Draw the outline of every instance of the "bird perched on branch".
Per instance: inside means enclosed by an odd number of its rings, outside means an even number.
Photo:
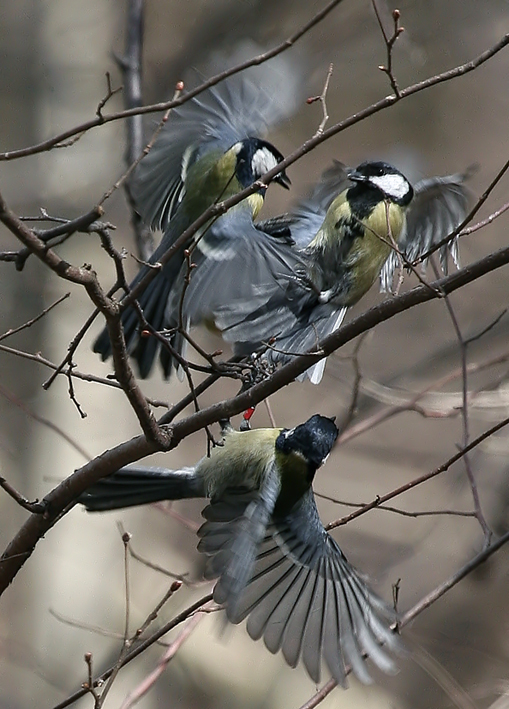
[[[469,172],[424,180],[413,186],[399,170],[383,162],[365,162],[353,170],[336,161],[323,175],[310,197],[299,204],[293,213],[255,224],[249,223],[241,234],[225,243],[223,249],[237,253],[227,260],[221,259],[221,253],[211,254],[205,268],[197,267],[184,291],[182,273],[168,299],[169,326],[177,327],[179,307],[189,327],[202,323],[213,323],[224,339],[232,343],[236,354],[246,355],[255,352],[265,343],[271,345],[263,357],[272,364],[287,362],[293,356],[317,347],[319,341],[339,328],[348,308],[360,300],[380,275],[383,290],[389,290],[397,264],[406,264],[424,254],[461,224],[466,214],[470,196],[464,184]],[[458,265],[457,243],[455,238],[440,249],[440,261],[445,272],[449,253]],[[325,364],[325,358],[306,372],[313,384],[321,380]],[[175,335],[174,346],[181,350],[180,340]]]
[[[294,112],[298,94],[296,72],[290,69],[287,59],[277,59],[232,76],[172,111],[168,121],[149,152],[135,172],[131,187],[136,207],[146,224],[163,231],[162,241],[150,259],[150,264],[155,264],[189,226],[210,206],[233,196],[253,183],[282,160],[283,156],[272,144],[262,139],[268,128]],[[194,235],[192,243],[183,245],[148,285],[138,299],[149,329],[158,332],[168,327],[167,304],[170,292],[186,258],[185,247],[192,249],[194,260],[200,263],[210,257],[227,260],[235,253],[226,247],[237,234],[248,230],[262,205],[266,187],[262,187],[223,215],[210,220]],[[140,337],[140,320],[134,307],[128,307],[121,316],[128,353],[136,360],[141,378],[148,376],[161,344],[156,337]],[[103,330],[93,345],[104,361],[112,354],[107,330]],[[165,376],[171,371],[171,357],[163,348],[162,361]],[[290,181],[283,169],[272,181],[289,188]],[[132,289],[149,271],[151,266],[144,266],[131,284]]]
[[[316,415],[292,429],[262,429],[239,432],[224,424],[224,445],[213,448],[210,457],[202,458],[195,467],[176,471],[134,467],[122,469],[95,484],[79,500],[89,511],[103,511],[169,499],[208,497],[211,501],[202,514],[206,520],[198,532],[198,549],[209,556],[205,576],[217,580],[213,598],[225,607],[227,617],[233,624],[247,619],[247,631],[254,640],[263,637],[268,649],[274,653],[281,650],[288,664],[294,668],[301,659],[311,678],[318,684],[323,660],[336,681],[344,686],[348,664],[362,682],[372,681],[365,662],[365,655],[386,673],[396,670],[388,652],[401,650],[400,640],[389,627],[396,619],[395,612],[372,592],[324,528],[319,518],[311,486],[316,472],[329,455],[339,432],[333,419]]]

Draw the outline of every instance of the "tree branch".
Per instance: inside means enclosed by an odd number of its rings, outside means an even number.
[[[73,136],[80,135],[93,128],[109,122],[131,117],[137,115],[166,111],[181,105],[207,89],[217,84],[230,76],[240,72],[252,66],[259,65],[289,49],[304,35],[323,20],[334,8],[344,0],[332,0],[307,23],[295,33],[271,50],[258,55],[242,63],[220,73],[211,78],[179,99],[158,103],[143,107],[137,107],[107,115],[102,115],[95,118],[30,147],[0,153],[0,161],[12,160],[50,150]]]
[[[74,506],[76,498],[94,483],[123,466],[136,461],[158,450],[158,445],[144,436],[138,436],[111,449],[72,474],[44,498],[45,506],[45,515],[31,515],[9,544],[0,559],[0,596],[35,549],[36,544],[61,516]],[[354,338],[403,311],[437,297],[438,292],[449,293],[504,265],[509,263],[509,247],[506,247],[455,273],[431,284],[433,289],[421,285],[402,295],[382,303],[342,327],[320,343],[321,351],[327,355]],[[257,404],[268,396],[294,381],[296,377],[322,358],[322,354],[306,354],[297,357],[263,381],[235,397],[212,405],[173,424],[166,431],[168,449],[175,448],[183,438],[217,421],[240,413]],[[171,410],[158,421],[160,427],[173,417]],[[359,512],[351,514],[358,516]]]

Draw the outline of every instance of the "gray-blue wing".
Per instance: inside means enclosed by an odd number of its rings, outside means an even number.
[[[351,185],[348,179],[346,165],[334,159],[332,164],[322,174],[320,179],[314,186],[307,197],[301,200],[294,205],[289,213],[262,221],[257,223],[257,227],[265,232],[291,240],[297,249],[305,249],[314,237],[321,226],[330,205],[337,195]]]
[[[263,637],[268,650],[275,653],[281,650],[288,664],[294,668],[301,659],[311,677],[317,684],[320,680],[322,661],[326,663],[333,677],[341,684],[345,684],[348,664],[361,681],[369,683],[371,679],[364,660],[366,655],[385,673],[395,672],[395,665],[388,652],[401,652],[401,643],[390,627],[396,618],[394,611],[370,589],[356,570],[350,565],[339,547],[325,530],[319,518],[311,489],[286,517],[274,517],[258,550],[249,581],[237,600],[235,612],[227,614],[232,623],[238,623],[247,618],[247,631],[254,640]],[[204,524],[200,533],[205,550],[211,557],[211,577],[220,576],[229,558],[228,550],[243,505],[249,504],[249,494],[245,493],[230,504],[218,500],[218,509],[207,508],[210,521]],[[222,602],[223,594],[215,591],[216,600]]]
[[[238,353],[250,353],[265,340],[276,334],[285,326],[287,305],[284,292],[297,269],[304,267],[300,254],[284,239],[272,236],[261,231],[254,226],[249,208],[241,204],[228,212],[215,222],[200,240],[191,258],[196,265],[190,275],[189,283],[186,287],[182,310],[183,324],[187,327],[193,327],[205,322],[217,326],[226,340],[239,345]],[[182,294],[188,267],[184,264],[172,290],[165,319],[169,327],[175,327],[178,323]],[[234,331],[228,329],[231,324],[238,325]],[[181,349],[176,341],[175,346]]]
[[[471,199],[471,192],[464,184],[471,174],[471,169],[465,172],[443,177],[436,177],[420,181],[414,188],[415,196],[407,213],[406,227],[398,242],[398,246],[408,261],[412,262],[425,253],[433,246],[455,230],[466,217]],[[450,255],[459,269],[459,258],[457,237],[439,249],[440,265],[446,275],[448,271],[448,259]],[[394,273],[399,263],[397,255],[393,251],[381,271],[381,290],[390,291]]]
[[[203,513],[207,520],[197,533],[200,538],[198,549],[210,556],[205,575],[209,578],[220,578],[214,590],[214,599],[225,606],[228,619],[234,622],[238,614],[238,605],[244,591],[251,578],[259,546],[264,538],[281,488],[281,481],[274,459],[267,467],[266,474],[258,491],[245,494],[236,489],[224,492],[205,509]],[[215,552],[220,546],[220,553]],[[225,516],[228,521],[223,523]]]
[[[185,175],[190,166],[207,152],[214,150],[224,151],[240,140],[250,137],[262,137],[270,127],[293,113],[302,90],[298,88],[299,74],[286,58],[278,57],[262,65],[252,67],[239,74],[235,74],[172,111],[168,120],[147,156],[142,160],[135,172],[131,186],[137,209],[145,222],[153,227],[165,230],[183,196]],[[221,71],[257,53],[256,47],[245,45],[226,61],[225,57],[218,58],[209,69],[211,74]]]

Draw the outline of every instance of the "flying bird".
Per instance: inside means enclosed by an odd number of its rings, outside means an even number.
[[[185,353],[185,339],[179,333],[179,316],[183,315],[184,326],[189,329],[200,324],[213,325],[238,355],[249,355],[270,344],[263,358],[273,365],[287,362],[293,356],[317,347],[319,341],[339,328],[349,307],[358,302],[380,276],[383,290],[389,290],[398,264],[409,262],[424,254],[461,224],[467,212],[470,194],[464,183],[469,173],[426,179],[413,186],[398,169],[386,163],[369,161],[352,170],[337,161],[325,172],[309,198],[297,205],[293,212],[262,222],[246,224],[243,232],[224,242],[221,250],[210,254],[204,267],[198,265],[184,287],[184,271],[176,282],[168,301],[169,338],[179,353]],[[447,272],[448,256],[458,265],[457,240],[453,239],[439,250],[442,268]],[[325,365],[324,358],[305,373],[314,384],[321,380]],[[228,260],[222,257],[223,252],[230,254]]]
[[[348,665],[363,683],[372,682],[365,660],[368,656],[383,672],[392,673],[396,669],[391,654],[401,652],[402,643],[391,627],[396,620],[396,613],[371,590],[363,578],[347,560],[339,546],[324,528],[319,518],[312,489],[315,473],[327,458],[337,438],[338,430],[333,420],[317,414],[292,429],[255,429],[240,433],[224,422],[224,444],[216,447],[193,467],[174,471],[161,468],[126,467],[101,480],[82,494],[79,500],[89,511],[104,511],[164,500],[209,497],[209,503],[202,513],[206,520],[198,532],[198,549],[208,556],[205,577],[218,580],[214,589],[214,599],[224,606],[228,620],[236,625],[247,618],[247,631],[254,640],[263,637],[266,646],[273,654],[281,650],[287,663],[294,668],[301,660],[310,676],[318,684],[323,661],[338,684],[345,685]]]
[[[296,88],[297,74],[286,59],[278,58],[230,77],[175,109],[147,155],[135,171],[131,186],[136,207],[146,224],[163,231],[163,239],[149,260],[155,265],[159,259],[190,225],[211,205],[234,196],[280,163],[284,156],[263,137],[271,127],[294,112],[299,92]],[[138,299],[149,329],[159,332],[168,327],[168,299],[182,266],[186,263],[185,248],[193,250],[194,258],[199,264],[210,257],[227,260],[237,253],[225,247],[239,234],[249,230],[263,203],[266,187],[262,185],[257,191],[232,208],[224,215],[208,221],[195,235],[191,243],[181,247],[148,285]],[[122,319],[127,350],[137,363],[140,377],[148,377],[161,346],[156,337],[140,337],[140,321],[135,308],[131,306],[123,312]],[[94,343],[93,349],[105,360],[111,355],[111,345],[105,328]],[[291,181],[282,169],[272,180],[287,189]],[[163,348],[162,363],[165,376],[171,372],[171,358]],[[147,273],[151,266],[144,266],[130,285],[131,290]]]

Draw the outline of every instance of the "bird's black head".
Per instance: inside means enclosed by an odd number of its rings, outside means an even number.
[[[284,454],[295,452],[302,456],[314,471],[321,466],[329,454],[335,442],[339,432],[333,419],[316,414],[304,423],[292,429],[284,429],[279,435],[276,441],[276,450]]]
[[[236,144],[237,152],[237,157],[236,176],[243,188],[247,187],[282,161],[284,157],[273,145],[266,141],[256,138],[250,137]],[[284,169],[272,179],[288,190],[291,183],[285,171]]]
[[[349,197],[357,198],[362,195],[378,202],[382,199],[387,199],[403,207],[408,206],[412,199],[414,192],[412,186],[404,175],[394,167],[384,162],[364,162],[356,168],[348,172],[348,178],[355,183],[355,187],[351,188],[348,192]]]

